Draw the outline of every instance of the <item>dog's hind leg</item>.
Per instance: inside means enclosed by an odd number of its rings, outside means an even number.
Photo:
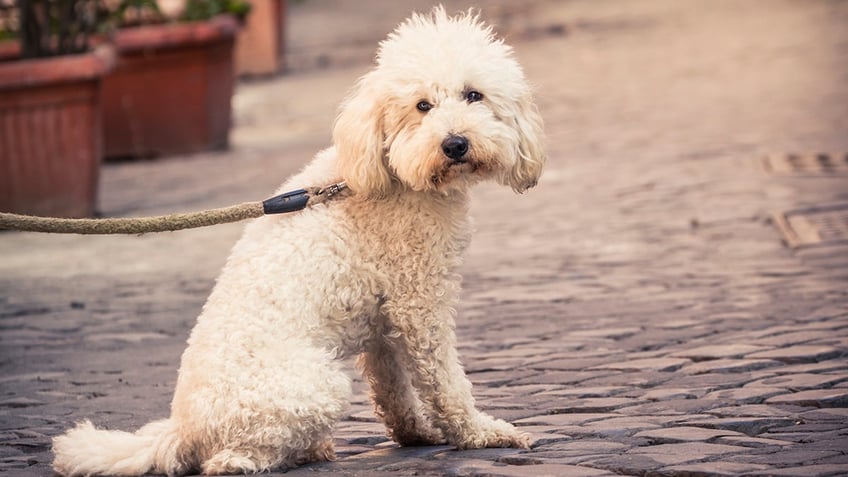
[[[231,373],[227,382],[219,380],[206,387],[180,389],[175,398],[185,426],[191,428],[200,467],[204,474],[254,473],[293,466],[310,461],[330,459],[334,456],[331,437],[332,428],[348,406],[351,394],[350,380],[336,360],[327,352],[302,343],[296,347],[283,343],[278,350],[256,350],[254,358],[263,364],[252,368],[249,376],[235,376]]]
[[[430,424],[411,382],[409,375],[402,370],[408,366],[399,362],[397,351],[390,348],[388,342],[378,339],[359,357],[358,362],[371,387],[371,395],[377,415],[381,417],[388,430],[391,437],[400,444],[405,446],[441,444],[446,442],[441,432]]]

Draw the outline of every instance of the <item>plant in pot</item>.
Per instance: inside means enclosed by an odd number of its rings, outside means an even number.
[[[19,213],[72,217],[92,216],[96,203],[99,166],[102,155],[102,134],[100,108],[102,78],[114,65],[114,55],[107,45],[91,49],[89,39],[103,21],[97,0],[19,0],[16,6],[0,0],[0,40],[0,64],[0,210]]]
[[[107,158],[150,157],[227,148],[231,114],[230,103],[234,85],[233,46],[239,24],[237,18],[247,14],[249,4],[242,0],[121,0],[117,12],[119,18],[111,39],[117,50],[117,59],[114,71],[104,80],[104,151]]]

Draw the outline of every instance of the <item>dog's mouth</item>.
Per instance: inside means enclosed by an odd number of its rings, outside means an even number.
[[[461,161],[451,161],[431,176],[431,183],[436,188],[448,183],[462,176],[480,175],[484,175],[489,168],[484,163],[471,159],[464,159]]]

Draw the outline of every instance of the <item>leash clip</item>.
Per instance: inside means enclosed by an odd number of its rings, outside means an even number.
[[[346,189],[347,185],[343,182],[339,182],[322,188],[317,188],[299,189],[272,197],[262,202],[264,215],[287,213],[301,210],[306,208],[312,197],[314,204],[322,203]]]
[[[332,184],[319,191],[319,194],[326,194],[327,198],[329,198],[337,194],[348,187],[345,182],[340,182],[338,183]]]

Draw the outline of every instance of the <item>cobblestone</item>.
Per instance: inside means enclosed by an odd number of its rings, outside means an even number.
[[[747,355],[747,357],[755,359],[773,359],[789,363],[817,362],[837,357],[845,353],[844,351],[828,346],[821,346],[808,345],[804,346],[796,346],[788,348],[782,348],[758,352]]]
[[[748,464],[725,462],[712,462],[706,463],[687,464],[665,467],[658,474],[663,475],[693,477],[705,477],[710,476],[712,477],[725,476],[749,475],[761,470],[769,469],[768,466],[756,464]]]
[[[535,88],[548,134],[549,165],[538,187],[520,198],[492,184],[477,188],[472,209],[478,228],[462,269],[464,288],[456,325],[460,351],[481,408],[512,421],[532,436],[533,448],[457,451],[448,446],[399,448],[387,438],[368,401],[366,386],[351,367],[356,397],[335,434],[338,461],[306,465],[284,475],[396,476],[635,475],[668,476],[778,475],[844,475],[848,460],[848,295],[844,245],[786,249],[770,220],[772,212],[845,201],[846,176],[774,177],[760,169],[764,154],[848,150],[848,29],[848,3],[828,0],[730,0],[703,5],[672,0],[586,2],[481,0],[482,14],[507,35]],[[135,237],[82,237],[0,233],[0,472],[27,477],[50,476],[50,438],[84,417],[106,427],[130,430],[167,414],[185,339],[242,225],[232,224],[209,229]],[[334,109],[356,78],[366,71],[377,41],[412,9],[426,9],[425,1],[355,2],[314,0],[290,3],[290,75],[238,84],[231,150],[187,157],[103,165],[99,209],[106,216],[148,215],[221,206],[262,198],[328,142]],[[449,11],[465,7],[466,1],[445,1]]]
[[[741,447],[699,442],[685,442],[687,443],[661,444],[643,447],[637,447],[628,451],[629,454],[644,455],[661,464],[666,465],[674,465],[686,462],[699,461],[715,455],[727,455],[746,451]]]
[[[768,470],[762,469],[749,473],[749,475],[756,476],[797,476],[801,475],[811,477],[839,476],[844,474],[845,468],[844,464],[840,465],[824,464],[816,464],[812,465],[808,465],[778,469],[767,467]]]
[[[721,373],[728,373],[752,371],[776,366],[782,364],[778,361],[762,359],[717,359],[705,361],[697,362],[687,366],[682,371],[692,374]]]
[[[848,406],[848,389],[816,389],[787,394],[783,394],[769,398],[764,402],[772,404],[795,404],[804,406],[827,407],[844,407]]]
[[[733,431],[708,429],[697,427],[680,426],[639,432],[633,436],[647,438],[653,443],[661,444],[672,443],[698,441],[708,441],[713,440],[719,437],[730,436],[738,436],[741,434]]]
[[[672,354],[672,357],[688,358],[695,361],[714,360],[721,358],[739,358],[756,351],[765,351],[767,347],[763,346],[740,344],[729,344],[727,345],[715,345],[705,346],[689,350],[680,351]]]

